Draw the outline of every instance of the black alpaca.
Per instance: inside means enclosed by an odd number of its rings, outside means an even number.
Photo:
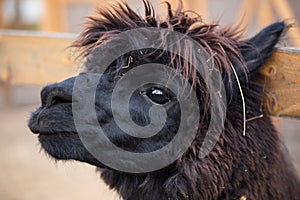
[[[129,69],[122,68],[132,57],[131,68],[147,63],[154,63],[168,64],[180,70],[194,83],[201,110],[201,126],[192,144],[185,153],[173,163],[163,169],[152,172],[140,174],[127,173],[115,170],[101,163],[88,152],[82,143],[78,135],[74,124],[72,110],[72,89],[76,77],[68,79],[62,82],[46,86],[41,92],[42,106],[32,114],[29,125],[32,132],[37,133],[42,147],[49,155],[60,160],[76,160],[94,165],[98,168],[104,181],[113,189],[117,191],[124,200],[167,200],[232,199],[300,199],[300,183],[270,118],[262,106],[263,86],[256,81],[258,69],[262,66],[274,51],[274,47],[278,42],[288,27],[283,21],[271,25],[249,40],[241,40],[239,32],[228,28],[220,28],[217,24],[208,25],[203,22],[200,17],[190,17],[187,12],[182,11],[181,4],[175,12],[167,2],[168,16],[166,20],[159,20],[155,18],[153,9],[149,2],[145,0],[145,17],[140,16],[129,8],[127,4],[121,4],[110,10],[99,10],[98,16],[90,17],[86,27],[78,40],[74,42],[73,47],[78,47],[82,52],[82,57],[87,57],[106,40],[121,32],[142,27],[158,27],[175,31],[185,34],[202,45],[213,58],[214,64],[222,74],[228,98],[225,125],[224,130],[211,152],[203,160],[198,157],[199,150],[206,133],[209,117],[209,105],[205,99],[207,92],[203,79],[193,72],[193,67],[183,64],[178,57],[174,56],[167,52],[150,49],[137,50],[124,55],[111,64],[110,69],[104,74],[102,91],[97,91],[96,98],[96,110],[99,123],[106,127],[106,132],[114,143],[128,150],[139,152],[145,151],[152,146],[162,146],[170,141],[171,132],[163,132],[159,138],[153,138],[146,140],[136,140],[125,135],[114,128],[115,124],[107,101],[116,82],[122,73],[126,73]],[[165,88],[149,86],[142,99],[140,94],[134,94],[132,98],[138,106],[133,107],[132,117],[137,124],[142,125],[147,124],[148,117],[145,113],[150,104],[162,104],[169,109],[168,130],[176,130],[178,119],[178,107],[167,107],[170,102],[170,95]],[[239,79],[246,107],[247,128],[245,136],[243,126],[244,122],[242,100],[238,81]],[[97,69],[87,67],[86,72],[97,72]],[[236,69],[238,80],[235,75],[232,66]],[[157,89],[159,93],[153,93],[153,88]]]

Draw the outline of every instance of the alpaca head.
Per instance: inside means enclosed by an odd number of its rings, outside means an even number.
[[[102,177],[109,186],[115,189],[126,199],[180,199],[188,199],[191,195],[195,197],[213,197],[222,193],[222,186],[208,188],[210,183],[216,185],[218,181],[232,178],[233,164],[237,157],[236,152],[230,152],[237,144],[244,143],[248,136],[244,137],[243,131],[255,132],[255,126],[246,127],[244,131],[243,103],[245,103],[247,119],[261,113],[261,86],[252,79],[260,66],[269,58],[286,27],[282,21],[271,25],[249,40],[241,40],[238,32],[225,28],[220,28],[216,24],[208,25],[203,22],[200,17],[189,17],[188,13],[181,10],[181,6],[174,12],[168,4],[168,16],[166,20],[157,19],[151,6],[148,1],[144,1],[145,7],[145,17],[141,17],[126,5],[122,4],[111,10],[99,10],[99,16],[90,17],[85,30],[72,46],[80,49],[85,60],[85,72],[75,77],[44,87],[41,93],[42,105],[32,114],[29,125],[32,132],[37,133],[42,147],[52,157],[62,160],[76,160],[94,165],[100,169]],[[220,133],[204,156],[198,156],[210,126],[216,119],[214,104],[223,112],[220,120],[223,124]],[[212,79],[210,68],[217,73],[219,79],[214,79],[213,84],[217,81],[217,90],[213,92],[208,79]],[[219,175],[229,177],[210,180],[209,176],[214,176],[214,171],[226,169],[227,175],[220,173]],[[231,136],[236,138],[231,145],[226,144]],[[200,180],[192,177],[207,173]],[[207,192],[194,191],[198,186]],[[101,134],[97,133],[96,125],[101,127]],[[244,101],[240,96],[244,90]],[[163,149],[169,144],[168,150]],[[159,155],[154,152],[164,152]],[[208,141],[214,141],[213,137]],[[253,149],[259,147],[254,145]],[[222,94],[217,93],[222,90]]]

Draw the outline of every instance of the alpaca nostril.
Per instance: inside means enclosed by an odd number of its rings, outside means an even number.
[[[45,107],[47,103],[47,101],[51,88],[50,86],[47,86],[43,88],[40,95],[41,97],[42,108],[43,107]]]
[[[55,84],[47,86],[41,91],[41,95],[42,107],[48,108],[55,105],[60,104],[68,103],[72,103],[72,94],[68,93],[64,88],[60,87],[59,87]]]
[[[72,103],[72,99],[70,97],[70,99],[64,95],[62,96],[57,96],[55,95],[50,97],[48,103],[47,101],[46,107],[50,107],[58,104],[71,103]]]
[[[72,93],[74,84],[76,77],[72,77],[61,82],[52,84],[47,86],[42,89],[41,93],[41,97],[42,107],[45,108],[58,104],[69,103],[73,102],[72,101]]]

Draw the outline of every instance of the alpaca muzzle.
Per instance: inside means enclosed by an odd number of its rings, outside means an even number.
[[[45,87],[43,89],[41,92],[41,97],[42,107],[44,108],[48,108],[55,105],[59,104],[68,103],[72,103],[72,90],[74,83],[75,78],[70,78],[68,79],[63,81],[59,83],[52,84]]]

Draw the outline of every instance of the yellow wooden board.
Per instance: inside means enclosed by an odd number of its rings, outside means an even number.
[[[22,84],[27,84],[44,85],[53,82],[59,81],[78,73],[78,64],[74,63],[71,50],[67,48],[75,38],[75,36],[70,34],[43,34],[31,32],[18,32],[2,31],[0,34],[0,80],[7,80],[9,77],[11,85]]]
[[[265,75],[266,83],[266,105],[270,113],[277,115],[284,116],[300,117],[300,48],[281,48],[276,51],[271,58],[265,65],[261,70],[261,74]]]
[[[80,62],[74,63],[75,56],[72,51],[68,47],[75,38],[75,35],[67,34],[48,34],[21,32],[16,32],[2,31],[0,34],[0,87],[6,80],[11,85],[32,84],[41,86],[47,84],[60,81],[77,74],[80,70]],[[265,103],[271,114],[285,116],[300,117],[300,49],[290,48],[281,48],[276,51],[271,58],[261,70],[261,72],[265,77],[265,86],[266,99]]]

